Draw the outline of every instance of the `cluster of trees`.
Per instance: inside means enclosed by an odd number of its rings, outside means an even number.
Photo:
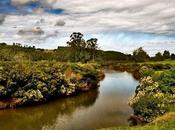
[[[120,52],[112,51],[106,51],[100,50],[97,43],[98,39],[94,38],[93,38],[86,40],[83,38],[83,34],[79,32],[75,32],[70,35],[70,39],[67,43],[66,47],[60,46],[56,49],[52,50],[48,50],[37,48],[34,47],[36,46],[23,46],[19,43],[13,43],[13,45],[8,45],[5,43],[0,43],[0,61],[17,61],[28,60],[32,61],[49,60],[49,61],[53,60],[63,62],[71,61],[72,62],[82,62],[95,61],[103,63],[104,62],[109,62],[113,61],[122,62],[129,62],[127,61],[135,62],[156,61],[160,61],[164,60],[169,59],[175,60],[175,54],[171,54],[170,52],[166,50],[162,53],[159,52],[154,55],[156,56],[150,57],[145,50],[141,47],[133,51],[133,54],[125,54]]]
[[[53,55],[50,50],[48,53],[46,50],[42,49],[36,49],[35,47],[29,46],[23,46],[20,44],[13,43],[13,45],[8,45],[5,43],[0,43],[0,61],[6,61],[27,60],[35,61],[42,60],[51,60],[56,59],[56,54]]]
[[[72,60],[75,61],[79,61],[86,62],[90,60],[93,60],[94,62],[95,58],[96,50],[98,49],[98,45],[97,43],[98,39],[96,38],[92,38],[86,41],[83,38],[83,34],[79,32],[75,32],[71,34],[70,39],[67,43],[68,47],[70,47],[72,53],[71,54]]]
[[[98,47],[97,41],[99,40],[95,38],[92,38],[86,41],[83,38],[83,34],[82,34],[79,32],[75,32],[70,35],[70,39],[67,43],[67,47],[58,47],[57,49],[53,50],[46,50],[38,48],[35,48],[35,46],[26,46],[28,45],[23,46],[19,43],[13,43],[13,45],[8,45],[5,43],[0,43],[0,60],[3,61],[16,61],[29,60],[33,61],[46,60],[66,61],[77,62],[86,62],[92,60],[93,60],[94,62],[97,51]]]
[[[155,54],[154,60],[161,61],[161,60],[170,59],[175,60],[175,54],[173,53],[171,53],[167,50],[166,49],[163,53],[163,54],[159,52]]]
[[[150,57],[145,50],[144,51],[142,47],[139,48],[133,51],[133,60],[137,62],[153,61],[162,61],[168,59],[175,60],[175,54],[173,53],[171,53],[167,50],[166,49],[163,53],[159,52],[158,52],[154,55],[156,56]]]
[[[139,48],[133,51],[133,60],[137,62],[144,62],[149,60],[150,58],[146,51],[144,51],[142,47]]]

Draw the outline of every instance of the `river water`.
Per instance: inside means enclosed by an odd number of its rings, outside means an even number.
[[[72,97],[61,99],[37,106],[22,108],[11,110],[4,110],[0,111],[0,130],[91,130],[108,127],[128,125],[127,120],[131,113],[132,115],[132,109],[127,105],[128,99],[134,92],[135,89],[138,84],[138,81],[134,79],[132,75],[126,72],[106,71],[104,80],[100,82],[100,88]]]

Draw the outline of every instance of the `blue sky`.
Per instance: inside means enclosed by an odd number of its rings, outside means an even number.
[[[95,37],[99,39],[98,43],[101,49],[120,51],[126,53],[132,53],[133,50],[141,46],[151,55],[154,55],[157,51],[163,52],[165,49],[175,53],[175,7],[175,1],[169,0],[158,0],[156,1],[148,0],[82,0],[36,0],[0,0],[0,42],[6,42],[10,44],[14,42],[19,42],[26,45],[34,45],[37,47],[52,49],[65,44],[69,37],[70,33],[78,31],[83,33],[85,39]]]

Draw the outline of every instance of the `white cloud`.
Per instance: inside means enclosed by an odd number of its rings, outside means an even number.
[[[18,31],[18,35],[25,36],[39,35],[43,35],[44,33],[44,31],[39,27],[35,27],[33,28],[28,30],[24,30],[22,29]]]
[[[59,8],[64,10],[64,14],[61,14],[62,17],[66,17],[65,21],[69,27],[73,28],[67,30],[73,30],[73,29],[82,31],[87,32],[92,32],[97,31],[95,32],[106,31],[137,31],[149,33],[164,34],[171,34],[175,32],[174,25],[175,27],[175,10],[174,5],[175,7],[175,1],[169,0],[159,0],[155,1],[149,0],[139,0],[141,1],[135,0],[96,0],[94,3],[94,0],[78,0],[74,1],[66,0],[41,0],[43,1],[37,0],[12,0],[12,4],[18,5],[25,4],[31,1],[39,1],[43,6],[47,6],[51,8]],[[51,16],[45,14],[42,8],[38,8],[40,9],[35,10],[34,15],[38,14],[43,15],[50,21]],[[19,22],[21,19],[19,15]],[[32,19],[30,20],[36,20]]]
[[[12,0],[12,3],[17,6],[21,6],[31,1],[36,1],[40,2],[42,7],[48,7],[51,9],[55,9],[59,8],[64,10],[62,14],[57,15],[51,14],[44,12],[43,8],[39,8],[34,11],[33,14],[27,15],[7,15],[5,20],[0,28],[1,35],[0,36],[0,41],[10,42],[18,42],[27,43],[31,44],[36,42],[46,44],[48,45],[44,45],[50,47],[50,42],[55,43],[59,43],[56,41],[61,41],[65,40],[67,36],[71,33],[75,31],[79,31],[86,34],[98,34],[108,32],[137,32],[154,34],[161,35],[169,35],[175,34],[175,0],[155,0],[157,1],[149,0],[85,0]],[[126,35],[116,34],[117,40],[116,38],[106,39],[100,43],[102,48],[120,50],[121,47],[121,51],[128,52],[133,49],[130,45],[123,49],[123,44],[119,43],[125,39],[126,44],[131,38],[127,40]],[[40,27],[45,34],[39,35],[30,36],[30,40],[26,35],[29,35],[29,31],[31,33],[36,26]],[[174,43],[169,44],[167,40],[165,40],[167,46],[162,46],[163,42],[158,41],[152,42],[156,44],[157,42],[162,47],[171,48]],[[18,35],[19,30],[25,30],[25,35]],[[137,43],[132,43],[136,46],[142,46]],[[142,45],[147,45],[148,41],[142,43]],[[118,48],[113,47],[114,44],[118,44]],[[154,48],[157,46],[151,46]],[[104,37],[104,35],[100,35]],[[98,37],[102,39],[102,37]],[[1,22],[1,16],[0,19]]]

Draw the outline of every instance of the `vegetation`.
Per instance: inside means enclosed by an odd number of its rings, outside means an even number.
[[[140,62],[144,61],[148,61],[149,59],[149,55],[144,51],[142,47],[139,48],[133,51],[133,56],[134,60]]]
[[[143,66],[140,70],[141,75],[142,73],[143,78],[141,78],[140,85],[137,87],[135,95],[132,97],[129,103],[132,108],[133,108],[134,112],[135,115],[143,117],[145,122],[149,122],[153,121],[156,117],[161,115],[170,110],[172,104],[174,104],[175,96],[175,69],[173,68],[169,70],[165,70],[159,67],[160,65],[156,68],[150,68]]]
[[[72,33],[70,37],[70,41],[67,42],[67,43],[71,50],[71,54],[70,57],[72,57],[73,62],[74,61],[79,61],[86,62],[92,59],[94,62],[96,51],[98,48],[97,41],[99,41],[95,38],[92,38],[86,41],[83,38],[83,33],[82,35],[79,31],[78,33],[74,32],[75,33]]]
[[[86,91],[92,88],[96,88],[98,85],[98,83],[103,74],[98,68],[98,65],[94,64],[63,63],[53,62],[42,61],[40,62],[0,62],[0,100],[1,98],[0,108],[9,108],[23,105],[33,103],[43,102],[56,97],[72,95],[82,91]]]
[[[5,43],[0,43],[0,61],[37,61],[46,60],[51,61],[68,62],[80,62],[84,63],[93,61],[97,62],[101,64],[105,64],[119,62],[127,62],[125,63],[132,62],[137,63],[141,62],[156,61],[161,61],[169,59],[174,60],[175,60],[175,54],[168,52],[166,49],[162,55],[159,51],[153,58],[149,56],[146,51],[144,51],[142,47],[139,48],[133,51],[133,54],[124,54],[120,52],[99,50],[98,41],[99,40],[95,38],[91,38],[87,40],[84,39],[82,34],[79,32],[75,32],[71,34],[70,39],[67,43],[67,46],[65,47],[58,46],[58,48],[53,50],[48,50],[39,48],[35,48],[35,46],[23,46],[19,43],[13,43],[13,45],[8,45]]]
[[[136,88],[135,93],[131,98],[129,101],[129,105],[133,108],[134,114],[129,120],[130,124],[131,125],[135,125],[149,123],[143,126],[125,127],[117,127],[102,129],[103,130],[135,130],[141,130],[156,129],[161,130],[170,129],[170,130],[174,128],[175,121],[174,115],[175,91],[175,73],[174,62],[170,61],[164,61],[162,62],[147,62],[139,64],[139,72],[141,76],[140,83],[138,87]]]
[[[155,119],[155,121],[151,123],[144,126],[126,127],[117,127],[109,128],[99,129],[102,130],[174,130],[175,126],[175,113],[173,112],[169,112],[171,113],[166,113],[166,114]]]
[[[0,43],[0,105],[0,109],[9,108],[36,103],[44,102],[54,98],[65,96],[69,96],[97,87],[101,77],[105,75],[98,69],[100,66],[96,62],[103,66],[108,66],[113,69],[126,70],[130,72],[139,73],[139,79],[141,75],[140,85],[137,88],[134,96],[130,99],[129,104],[133,109],[135,117],[138,117],[141,122],[148,123],[158,120],[159,116],[164,116],[165,113],[172,111],[175,99],[175,60],[175,55],[166,50],[162,53],[158,52],[152,57],[149,56],[145,50],[141,47],[133,51],[133,54],[124,54],[120,52],[99,50],[98,44],[97,43],[98,39],[94,38],[87,40],[83,39],[83,34],[74,31],[71,35],[66,47],[59,47],[54,50],[48,50],[27,46],[22,46],[18,43],[14,43],[13,45],[8,45],[5,43]],[[150,129],[159,125],[160,124],[150,124],[143,127],[143,129]],[[159,126],[162,130],[167,124],[165,123],[165,124]],[[109,130],[114,129],[119,129],[121,128],[109,128]],[[139,127],[134,127],[134,129],[142,129]],[[122,127],[121,129],[130,129]],[[172,126],[171,122],[167,122]]]

